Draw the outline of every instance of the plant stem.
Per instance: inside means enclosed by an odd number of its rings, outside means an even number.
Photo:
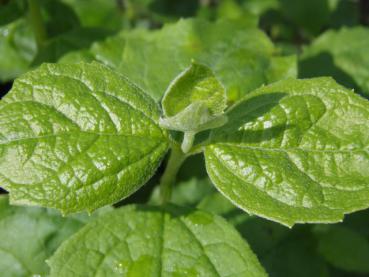
[[[189,131],[184,133],[184,137],[182,143],[181,148],[184,153],[186,153],[192,148],[195,136],[196,133],[194,132]]]
[[[41,9],[40,5],[39,0],[28,0],[29,15],[29,19],[36,39],[37,47],[40,48],[46,40],[47,36],[46,30],[42,19]]]
[[[167,203],[170,199],[171,197],[172,185],[175,183],[177,174],[181,166],[187,157],[181,150],[178,146],[173,146],[171,150],[170,156],[165,170],[160,180],[160,191],[161,203],[163,204]]]

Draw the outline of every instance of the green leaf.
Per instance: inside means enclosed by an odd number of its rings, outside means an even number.
[[[330,21],[329,24],[331,28],[337,29],[341,27],[359,25],[360,23],[360,2],[354,2],[342,0],[330,0],[329,3],[331,11]]]
[[[344,226],[348,227],[348,228],[356,230],[358,232],[362,235],[368,238],[369,238],[369,225],[367,224],[369,221],[369,209],[367,209],[348,215],[350,216],[346,216],[344,222],[343,221]]]
[[[360,93],[369,98],[369,79],[368,77],[369,57],[367,49],[369,48],[369,41],[363,38],[369,37],[369,28],[361,27],[355,27],[353,28],[343,28],[337,31],[333,30],[328,31],[319,37],[309,46],[304,49],[299,65],[299,73],[301,77],[312,77],[325,75],[329,75],[336,79],[339,83],[349,87],[353,87]]]
[[[305,225],[296,227],[291,230],[282,225],[253,216],[250,216],[240,210],[227,199],[219,193],[213,193],[205,197],[196,208],[221,215],[231,223],[249,244],[251,248],[256,254],[270,276],[292,277],[297,276],[327,276],[327,266],[319,255],[315,252],[316,248],[316,243],[315,238],[310,232],[310,225]]]
[[[88,64],[83,63],[71,65],[63,64],[58,65],[46,64],[16,80],[10,93],[4,97],[0,104],[0,184],[9,191],[12,203],[39,205],[60,209],[64,213],[68,213],[86,210],[90,211],[105,205],[113,203],[131,194],[144,184],[155,171],[168,147],[166,132],[158,126],[159,108],[153,100],[126,79],[103,66],[96,63]]]
[[[25,6],[26,6],[24,1],[20,0],[12,0],[5,4],[0,3],[0,26],[3,25],[9,24],[23,16],[26,10]]]
[[[118,62],[118,70],[128,76],[157,99],[161,98],[171,81],[188,66],[192,59],[209,66],[227,89],[228,95],[232,95],[236,98],[243,93],[258,87],[264,82],[264,71],[268,61],[268,56],[273,50],[273,46],[266,36],[258,30],[253,28],[243,28],[243,26],[231,21],[220,21],[216,23],[211,23],[201,20],[182,20],[175,24],[167,25],[159,31],[139,34],[132,38],[127,39],[124,51],[124,59]],[[142,68],[146,73],[142,79]]]
[[[77,15],[83,27],[99,27],[103,26],[110,29],[120,29],[122,26],[123,16],[122,11],[119,10],[116,1],[96,0],[84,1],[86,0],[62,0],[62,2],[66,4],[72,8]]]
[[[88,48],[86,49],[85,49],[74,51],[70,51],[59,59],[58,58],[58,63],[67,63],[67,64],[83,62],[90,63],[94,61],[95,61],[95,59],[93,55],[91,53]]]
[[[362,273],[369,273],[369,266],[368,262],[369,258],[369,243],[368,239],[354,230],[340,225],[335,225],[333,226],[316,226],[322,228],[317,228],[316,233],[319,240],[319,244],[318,249],[320,253],[329,263],[338,268],[348,271]]]
[[[185,153],[191,149],[195,135],[198,132],[222,126],[226,123],[227,119],[223,114],[227,101],[225,89],[222,85],[216,78],[211,70],[206,66],[193,61],[190,67],[189,67],[175,78],[169,86],[162,100],[162,105],[164,113],[164,117],[160,118],[159,125],[166,129],[185,132],[181,150]]]
[[[37,51],[35,39],[32,31],[29,25],[23,18],[13,23],[0,27],[0,81],[6,81],[11,80],[28,70],[29,66]]]
[[[322,258],[316,251],[316,241],[308,229],[309,226],[295,226],[301,228],[295,228],[283,234],[277,232],[276,235],[284,235],[276,242],[278,243],[268,242],[273,244],[268,246],[271,248],[266,252],[259,256],[262,264],[270,275],[270,276],[281,277],[293,277],[297,276],[302,277],[336,277],[336,274],[331,274],[328,266]],[[271,230],[265,229],[269,233],[275,232],[277,230]]]
[[[264,84],[268,83],[268,70],[270,66],[270,60],[276,50],[271,42],[263,32],[240,21],[222,20],[214,23],[198,19],[181,20],[174,24],[167,24],[161,30],[149,31],[138,30],[129,32],[125,31],[114,37],[109,38],[104,42],[93,45],[91,51],[96,60],[109,66],[122,73],[142,88],[156,99],[160,100],[172,80],[188,67],[192,60],[208,66],[226,88],[229,101],[235,101],[248,92],[259,87]],[[287,77],[283,75],[279,79]]]
[[[277,56],[272,58],[270,62],[270,65],[268,69],[267,74],[268,83],[272,83],[281,80],[279,79],[294,78],[297,76],[297,59],[296,55],[291,55],[289,56]]]
[[[202,199],[208,195],[213,193],[215,189],[208,178],[200,179],[196,178],[192,178],[189,180],[183,181],[173,186],[171,194],[170,202],[177,205],[189,207],[195,207]],[[160,189],[158,185],[154,190],[149,200],[149,204],[158,205],[161,203],[160,194]]]
[[[66,218],[62,218],[59,213],[49,209],[29,207],[17,207],[8,205],[8,196],[1,195],[0,200],[0,264],[1,272],[7,276],[45,276],[48,272],[48,267],[45,261],[57,248],[63,241],[79,229],[89,221],[89,217],[85,214],[81,214]]]
[[[176,77],[169,86],[162,100],[162,107],[165,116],[170,117],[179,113],[194,102],[203,102],[208,109],[211,115],[216,115],[222,113],[226,107],[226,93],[224,88],[220,82],[217,79],[211,69],[204,65],[192,61],[191,65]]]
[[[359,96],[335,83],[331,78],[317,78],[308,80],[284,80],[269,86],[263,87],[248,95],[227,113],[229,123],[211,133],[211,143],[205,149],[206,167],[212,181],[225,196],[245,211],[291,226],[295,223],[312,222],[336,222],[341,220],[344,214],[369,207],[369,117],[369,102]]]
[[[327,276],[327,266],[319,255],[315,252],[316,248],[316,243],[315,238],[310,232],[310,225],[297,226],[291,230],[277,223],[253,216],[250,216],[235,206],[227,199],[219,193],[213,193],[205,197],[196,208],[220,215],[233,225],[236,229],[249,244],[270,276],[292,277],[299,276]]]
[[[76,28],[80,28],[80,23],[78,18],[72,8],[60,1],[48,0],[43,0],[40,4],[42,11],[42,19],[46,28],[47,32],[47,37],[51,38],[72,30]]]
[[[146,4],[146,13],[148,13],[157,20],[166,21],[173,20],[179,18],[184,18],[194,16],[196,12],[200,5],[199,1],[195,0],[179,0],[175,1],[169,0],[136,0],[133,6],[136,10],[135,12],[139,12],[137,10],[141,5],[141,10]],[[137,7],[134,6],[137,5]]]
[[[293,23],[306,32],[314,34],[319,33],[323,26],[327,24],[329,20],[330,12],[329,6],[327,0],[297,0],[293,1],[285,0],[279,0],[279,10],[288,20],[289,25]]]
[[[219,2],[216,6],[216,14],[217,18],[223,18],[243,20],[247,20],[256,27],[258,26],[258,17],[253,15],[248,9],[245,9],[243,5],[241,5],[245,3],[240,3],[240,1],[234,0],[224,0]],[[209,8],[212,9],[212,7]]]
[[[105,215],[87,225],[61,246],[49,262],[52,276],[161,276],[266,276],[256,257],[252,252],[247,244],[231,226],[223,218],[201,211],[186,211],[170,206],[165,209],[141,206],[128,206]]]
[[[177,178],[178,181],[183,181],[191,179],[191,178],[204,179],[208,178],[208,177],[205,166],[205,159],[203,153],[199,153],[195,155],[190,155],[183,163],[178,173]]]
[[[118,65],[122,62],[122,56],[123,56],[126,44],[125,36],[131,33],[123,31],[116,35],[117,36],[108,37],[105,41],[96,43],[91,47],[90,51],[92,56],[98,61],[116,70],[118,69]],[[142,29],[137,31],[132,31],[132,35],[136,34],[136,32],[141,32],[146,33]]]
[[[68,32],[61,34],[50,39],[46,42],[38,52],[32,62],[32,66],[37,66],[44,62],[56,62],[61,57],[67,53],[70,52],[83,49],[88,49],[93,42],[98,41],[103,39],[111,33],[103,29],[93,28],[76,28]]]
[[[210,111],[205,102],[201,101],[196,102],[192,103],[183,110],[174,116],[166,118],[167,117],[161,118],[159,122],[162,127],[167,129],[186,132],[191,132],[196,133],[205,130],[219,127],[223,125],[227,122],[227,118],[222,114],[216,115],[212,115]]]
[[[28,71],[33,65],[48,61],[54,61],[52,57],[63,55],[68,51],[82,48],[81,44],[84,42],[83,46],[88,48],[91,43],[91,39],[103,38],[101,33],[99,38],[97,31],[80,30],[78,20],[71,9],[64,4],[57,1],[49,0],[44,0],[41,6],[43,19],[48,35],[47,45],[46,49],[37,49],[33,31],[26,15],[11,23],[0,27],[0,81],[9,81]],[[14,7],[18,5],[20,8],[26,4],[16,0],[12,0],[8,5]],[[32,60],[36,57],[36,62]],[[77,41],[79,48],[76,47]],[[62,34],[68,31],[70,33]],[[85,41],[89,41],[88,45]]]
[[[197,208],[203,210],[220,215],[223,217],[236,228],[239,232],[248,242],[259,258],[268,253],[286,237],[290,230],[282,225],[253,216],[251,216],[239,209],[234,205],[220,193],[216,192],[205,196],[197,206]]]
[[[257,15],[261,15],[265,13],[267,11],[271,9],[276,9],[279,7],[279,3],[278,0],[249,0],[243,2],[243,7],[251,13]]]
[[[250,216],[240,210],[227,199],[220,193],[216,192],[212,193],[204,196],[202,200],[197,206],[197,208],[206,211],[220,215],[224,217],[230,222],[233,224],[235,223],[232,220],[232,216],[236,214],[237,214],[238,217],[238,212],[239,210],[246,221]],[[227,216],[231,214],[231,217]]]

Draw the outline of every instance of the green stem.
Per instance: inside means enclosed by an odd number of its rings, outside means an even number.
[[[194,132],[189,131],[184,133],[184,137],[182,143],[181,148],[184,153],[186,153],[192,148],[195,136],[196,133]]]
[[[181,166],[187,157],[181,150],[178,146],[173,146],[170,155],[165,171],[160,180],[160,191],[161,203],[163,204],[167,203],[170,199],[171,197],[172,185],[175,183],[177,174]]]
[[[45,27],[42,18],[41,9],[40,5],[39,0],[28,0],[29,15],[29,19],[35,35],[36,41],[38,48],[40,48],[46,40],[47,39],[47,35]]]

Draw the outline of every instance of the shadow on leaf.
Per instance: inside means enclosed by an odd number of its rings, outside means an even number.
[[[326,52],[322,52],[312,57],[299,61],[298,66],[299,78],[308,78],[324,76],[330,76],[334,78],[337,82],[349,88],[353,88],[356,91],[360,91],[360,89],[356,83],[351,77],[351,76],[346,73],[334,64],[334,60],[330,54]]]
[[[292,125],[280,124],[260,130],[246,130],[243,128],[247,123],[255,121],[258,118],[266,114],[279,104],[281,99],[288,95],[284,93],[271,93],[271,94],[255,96],[249,99],[242,101],[231,109],[227,114],[228,118],[228,123],[220,128],[214,130],[211,136],[211,141],[218,143],[242,143],[256,143],[270,140],[279,136],[288,129],[292,127]]]

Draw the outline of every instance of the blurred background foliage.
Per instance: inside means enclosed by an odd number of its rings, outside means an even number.
[[[264,84],[290,77],[308,78],[318,76],[331,76],[338,82],[365,97],[369,97],[369,1],[362,0],[146,0],[37,0],[40,6],[41,30],[32,15],[30,3],[35,1],[15,0],[0,0],[0,92],[3,97],[9,90],[15,78],[45,62],[71,62],[96,60],[122,72],[141,86],[154,91],[153,95],[159,99],[163,89],[171,78],[183,69],[190,58],[194,57],[211,65],[227,87],[230,101],[236,101],[242,94]],[[271,276],[332,276],[336,277],[353,276],[369,276],[369,211],[363,211],[348,215],[342,223],[327,225],[316,224],[295,226],[291,229],[258,217],[248,215],[236,208],[214,189],[207,177],[202,156],[196,155],[188,159],[181,170],[171,200],[178,205],[188,205],[220,214],[229,220],[247,240]],[[158,173],[138,192],[117,204],[158,202],[158,193],[155,187],[162,172],[160,167]],[[142,78],[140,70],[145,66],[154,73]],[[233,48],[232,57],[224,57],[223,49]],[[178,55],[183,65],[171,60],[172,55]],[[177,22],[184,18],[196,18],[189,21]],[[226,21],[235,25],[220,25]],[[191,52],[186,46],[191,43]],[[163,76],[159,81],[158,74]]]

